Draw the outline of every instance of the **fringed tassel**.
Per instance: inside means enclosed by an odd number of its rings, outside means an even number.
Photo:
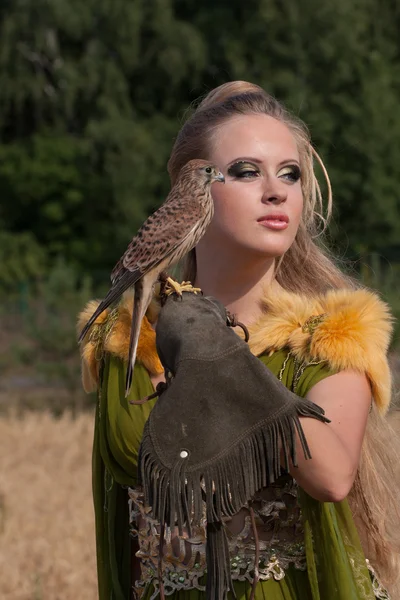
[[[165,525],[163,522],[160,526],[159,546],[158,569],[158,578],[159,586],[160,600],[165,600],[165,595],[163,578],[162,561],[163,563],[164,545]]]
[[[206,551],[207,571],[206,598],[209,600],[225,600],[230,590],[234,599],[236,597],[231,577],[229,552],[225,529],[223,523],[207,523],[207,544]]]
[[[251,594],[249,600],[255,600],[256,587],[258,583],[259,579],[259,568],[260,546],[259,541],[254,512],[254,510],[251,506],[249,509],[254,539],[255,547],[254,572],[252,588]]]
[[[200,524],[203,513],[203,502],[206,502],[207,531],[210,535],[207,544],[208,587],[210,600],[223,600],[228,590],[233,591],[229,566],[229,559],[222,519],[236,514],[258,490],[274,482],[281,475],[281,449],[283,454],[285,467],[289,470],[289,459],[297,467],[296,446],[296,431],[306,458],[312,458],[299,417],[312,417],[324,422],[330,422],[324,415],[322,409],[306,399],[300,399],[290,414],[286,413],[274,421],[261,423],[255,430],[248,431],[222,458],[192,467],[190,463],[190,451],[183,451],[171,468],[167,468],[156,452],[157,443],[153,443],[151,429],[151,415],[145,425],[139,457],[140,469],[146,504],[151,507],[154,518],[170,527],[178,527],[181,536],[185,527],[191,532],[191,526]]]
[[[140,454],[140,472],[144,488],[146,504],[150,506],[155,517],[169,525],[177,526],[181,530],[191,524],[199,524],[203,513],[203,493],[207,499],[207,518],[209,522],[219,521],[223,515],[232,516],[253,496],[256,491],[274,482],[281,475],[281,449],[284,463],[289,469],[289,458],[293,465],[297,467],[296,444],[296,431],[305,457],[312,458],[298,415],[317,417],[319,421],[330,422],[323,415],[323,411],[306,400],[302,400],[302,405],[296,414],[286,415],[271,423],[261,424],[257,430],[252,431],[213,463],[207,463],[194,468],[190,466],[190,453],[177,459],[172,468],[166,468],[159,458],[153,444],[149,425],[151,417],[145,425]]]
[[[184,473],[182,472],[184,468],[185,458],[180,457],[175,464],[170,473],[169,481],[170,497],[169,513],[168,524],[172,523],[177,524],[180,536],[183,536],[184,518],[184,511],[182,505],[182,500],[184,493]],[[185,524],[190,525],[190,521]],[[186,513],[188,513],[186,505]]]

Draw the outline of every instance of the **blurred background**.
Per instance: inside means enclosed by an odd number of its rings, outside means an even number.
[[[76,315],[88,299],[102,295],[108,286],[110,270],[145,217],[161,203],[169,188],[166,165],[172,143],[192,101],[223,82],[240,78],[257,83],[276,96],[307,123],[332,180],[336,208],[327,241],[346,269],[380,292],[400,317],[400,4],[395,0],[300,0],[231,0],[227,2],[180,0],[0,0],[0,597],[9,600],[88,600],[96,598],[94,542],[90,482],[90,459],[94,398],[82,393],[75,329]],[[400,333],[397,324],[390,357],[398,381]]]

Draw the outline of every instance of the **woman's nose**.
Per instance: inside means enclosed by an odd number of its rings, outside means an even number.
[[[264,203],[281,204],[287,200],[287,189],[278,183],[273,183],[275,184],[268,183],[265,187],[263,196],[261,201]]]

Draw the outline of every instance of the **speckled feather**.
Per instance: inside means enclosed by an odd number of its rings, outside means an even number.
[[[127,375],[127,394],[130,387],[141,321],[151,300],[153,286],[161,272],[177,262],[196,245],[204,234],[213,216],[213,202],[211,194],[211,183],[221,176],[215,166],[204,160],[192,160],[183,167],[175,184],[162,206],[147,219],[129,245],[126,251],[114,268],[111,275],[112,286],[106,296],[82,330],[79,340],[81,341],[97,318],[104,310],[117,301],[128,288],[133,287],[135,291],[130,352]],[[204,169],[210,167],[213,171],[207,174]]]
[[[196,190],[192,187],[197,181],[182,182],[187,185],[174,187],[163,205],[147,219],[137,234],[132,240],[123,256],[114,269],[111,276],[112,282],[116,284],[126,270],[133,273],[139,270],[143,275],[156,265],[160,259],[177,250],[186,236],[191,234],[192,230],[201,222],[209,216],[211,200],[209,186]]]

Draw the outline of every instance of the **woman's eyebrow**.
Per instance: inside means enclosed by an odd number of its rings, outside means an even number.
[[[299,166],[300,166],[299,160],[294,158],[290,158],[280,162],[278,165],[278,167],[279,167],[286,164],[295,164]]]
[[[249,156],[245,157],[240,157],[236,158],[229,162],[227,166],[229,167],[234,164],[238,162],[243,162],[243,161],[256,163],[257,164],[262,164],[263,160],[254,157],[250,157]],[[292,164],[296,164],[300,167],[299,160],[295,158],[290,158],[282,161],[278,164],[278,167],[282,166],[282,165],[291,163]]]
[[[235,163],[240,162],[245,162],[243,161],[249,162],[253,162],[258,164],[262,164],[263,161],[260,159],[252,157],[239,157],[234,159],[228,163],[228,166],[230,166]]]

